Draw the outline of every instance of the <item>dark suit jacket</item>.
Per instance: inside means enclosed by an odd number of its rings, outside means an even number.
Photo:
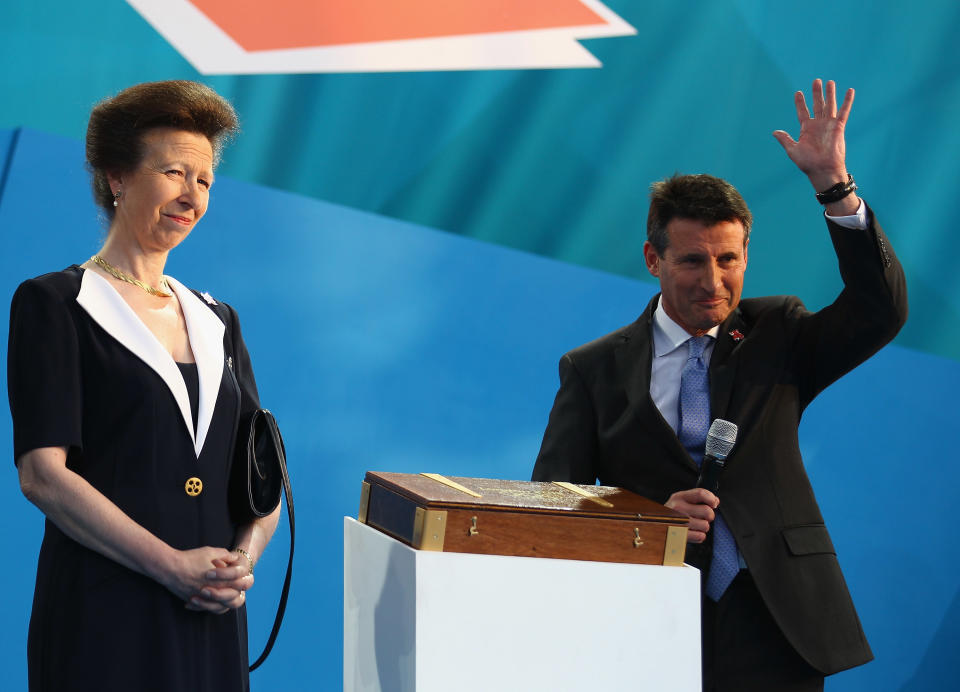
[[[828,223],[845,287],[835,302],[816,313],[808,312],[798,298],[782,296],[743,300],[722,325],[709,365],[712,417],[728,419],[739,426],[738,442],[727,460],[720,491],[720,510],[732,531],[765,603],[791,644],[816,669],[829,674],[867,662],[873,658],[837,562],[834,549],[803,466],[798,444],[798,425],[804,409],[821,390],[879,350],[898,332],[908,314],[903,271],[878,224],[860,232]],[[636,322],[568,353],[560,360],[560,384],[533,474],[533,480],[562,480],[624,487],[663,503],[674,492],[695,486],[699,470],[649,397],[654,299]],[[691,556],[703,570],[708,566],[710,550],[692,546]],[[738,341],[730,334],[736,329],[744,337]]]

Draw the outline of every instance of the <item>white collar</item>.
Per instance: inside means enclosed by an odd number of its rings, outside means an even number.
[[[199,400],[196,432],[194,433],[188,393],[181,373],[172,357],[107,280],[92,271],[84,270],[77,301],[102,328],[157,373],[164,381],[177,402],[184,423],[194,443],[195,454],[199,457],[211,423],[222,376],[224,359],[223,346],[224,323],[188,289],[174,279],[165,277],[179,299],[186,324],[191,348],[198,367],[199,383]]]
[[[658,357],[668,354],[688,341],[693,336],[672,319],[664,310],[661,298],[658,298],[658,303],[653,316],[654,328],[654,355]],[[713,337],[714,341],[718,338],[719,330],[719,325],[716,325],[703,334]]]

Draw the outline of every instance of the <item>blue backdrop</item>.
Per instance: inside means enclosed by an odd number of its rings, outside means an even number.
[[[954,264],[959,244],[948,221],[960,216],[957,132],[950,119],[960,105],[960,74],[954,49],[960,11],[954,2],[770,4],[745,0],[718,3],[612,0],[607,4],[637,29],[637,36],[585,42],[605,65],[600,70],[336,75],[222,76],[205,80],[236,102],[245,131],[227,153],[206,219],[167,265],[170,274],[239,308],[264,401],[278,414],[289,446],[301,530],[291,607],[275,653],[253,679],[255,690],[337,690],[341,671],[341,516],[354,512],[365,469],[528,478],[556,387],[556,361],[564,351],[633,320],[655,290],[640,257],[647,183],[676,171],[722,174],[740,187],[756,216],[745,295],[796,293],[813,309],[829,303],[839,286],[833,255],[811,192],[768,133],[779,127],[796,133],[791,94],[819,75],[858,89],[847,138],[849,164],[906,266],[910,291],[911,321],[892,346],[832,387],[807,410],[801,432],[805,459],[877,661],[828,680],[829,691],[955,689],[960,603],[952,522],[957,484],[945,467],[960,378],[960,301]],[[202,77],[129,6],[120,0],[43,0],[0,6],[0,182],[2,325],[13,288],[24,278],[86,260],[103,237],[82,166],[82,136],[89,108],[97,99],[139,80]],[[24,647],[41,517],[19,494],[12,462],[0,498],[11,511],[2,531],[8,562],[0,582],[10,596],[0,646],[6,689],[25,689]],[[269,629],[285,561],[284,525],[261,565],[251,603],[251,649],[258,649]],[[0,445],[10,445],[9,418],[0,425]]]

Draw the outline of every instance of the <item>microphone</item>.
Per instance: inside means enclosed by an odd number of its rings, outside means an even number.
[[[714,494],[718,494],[719,477],[724,468],[726,459],[735,444],[738,432],[737,424],[721,419],[715,419],[710,426],[706,439],[705,453],[696,487],[706,488]]]

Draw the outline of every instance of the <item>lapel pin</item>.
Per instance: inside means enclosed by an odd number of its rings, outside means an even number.
[[[744,334],[737,329],[733,329],[729,334],[735,342],[740,342],[744,338]]]
[[[212,297],[208,292],[202,292],[201,296],[208,304],[213,305],[217,305],[218,303]]]

